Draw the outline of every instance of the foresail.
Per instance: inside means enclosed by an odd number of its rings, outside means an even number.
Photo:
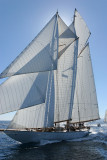
[[[40,73],[34,73],[22,75],[13,76],[11,77],[2,84],[0,86],[0,114],[1,114],[14,111],[20,109],[32,106],[38,104],[44,103],[45,102],[46,94],[47,85],[48,77],[48,72],[42,72]]]
[[[99,119],[98,105],[97,100],[96,92],[92,67],[90,55],[89,45],[87,44],[85,48],[82,52],[78,57],[77,64],[77,71],[76,84],[74,98],[74,103],[72,113],[72,123],[81,122],[91,121],[94,120]]]
[[[63,121],[66,120],[70,120],[72,115],[72,110],[74,95],[75,86],[76,72],[77,63],[78,47],[78,40],[77,40],[70,45],[59,59],[58,62],[58,66],[57,71],[54,71],[55,79],[55,110],[54,121],[57,122]]]
[[[75,31],[78,38],[79,36],[79,43],[78,50],[78,54],[80,54],[80,53],[85,46],[88,39],[90,35],[90,32],[85,22],[81,16],[78,12],[79,11],[75,10],[74,17],[74,21],[73,22],[69,27],[72,31],[73,33],[73,30],[75,34]],[[74,29],[73,27],[74,24]]]
[[[31,128],[43,128],[44,126],[45,110],[45,103],[38,105],[23,109],[19,110],[15,115],[13,119],[8,127],[10,129],[16,129]]]
[[[57,64],[58,46],[58,32],[57,13],[44,28],[33,41],[29,44],[15,60],[0,74],[0,78],[7,77],[14,75],[18,75],[22,74],[40,72],[54,70],[57,68]]]
[[[43,128],[52,127],[54,124],[54,75],[52,71],[50,73],[49,71],[48,82],[46,94],[46,99],[45,103],[44,103],[26,108],[19,110],[18,111],[15,115],[13,119],[8,127],[10,129],[15,129],[32,128]]]

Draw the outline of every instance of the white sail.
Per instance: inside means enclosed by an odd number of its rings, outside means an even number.
[[[73,41],[75,41],[76,38],[77,40],[77,38],[76,34],[72,32],[70,28],[65,24],[63,20],[59,17],[58,20],[58,26],[59,40],[58,56],[59,58],[61,56]]]
[[[106,109],[104,120],[104,122],[107,122],[107,111]]]
[[[27,108],[19,110],[15,115],[13,119],[8,127],[10,129],[16,129],[31,128],[43,128],[44,126],[45,110],[45,103],[41,104]]]
[[[87,45],[80,55],[78,56],[77,65],[77,72],[76,83],[74,99],[74,103],[72,113],[72,123],[81,122],[91,121],[92,120],[99,119],[98,104],[97,102],[96,91],[95,87],[93,74],[91,61],[90,54],[89,46],[87,43]]]
[[[19,110],[18,111],[15,115],[13,119],[8,127],[10,129],[14,129],[31,128],[41,128],[52,127],[54,124],[54,76],[53,72],[50,72],[48,77],[48,81],[46,97],[46,101],[45,103],[33,106]]]
[[[40,73],[36,73],[21,75],[13,76],[11,77],[2,84],[0,86],[0,114],[1,114],[13,111],[27,107],[32,106],[38,104],[44,103],[45,101],[46,96],[46,92],[48,77],[48,72],[42,72]]]
[[[0,78],[6,77],[14,75],[18,75],[22,74],[38,72],[43,71],[48,71],[53,70],[57,68],[57,63],[58,45],[58,27],[57,18],[57,14],[56,14],[45,27],[32,42],[28,45],[16,59],[0,74]]]
[[[76,34],[74,23],[74,19],[73,21],[69,27],[71,31],[75,34]]]
[[[55,117],[54,121],[57,122],[68,120],[70,120],[72,115],[71,116],[72,111],[72,108],[74,96],[75,83],[76,73],[77,60],[78,50],[78,40],[77,40],[70,45],[59,59],[58,62],[57,71],[54,71],[56,76],[55,79]]]
[[[74,22],[71,24],[69,28],[73,31],[72,32],[74,31],[75,34],[75,31],[78,38],[79,36],[79,43],[78,50],[78,54],[80,54],[80,53],[85,46],[88,39],[90,35],[90,32],[85,22],[81,16],[78,12],[79,11],[75,10],[74,17]],[[73,27],[74,24],[74,29]]]

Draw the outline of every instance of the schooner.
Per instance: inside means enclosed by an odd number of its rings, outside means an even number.
[[[99,119],[99,115],[97,99],[92,67],[88,40],[90,35],[90,32],[85,22],[76,9],[74,13],[74,18],[72,24],[68,27],[61,18],[57,12],[42,30],[8,67],[0,74],[0,78],[8,77],[9,78],[0,85],[0,115],[8,112],[17,111],[13,119],[10,123],[8,127],[4,132],[9,136],[14,139],[23,143],[34,142],[39,142],[42,140],[67,140],[86,136],[89,132],[88,128],[84,127],[84,122],[92,121]]]

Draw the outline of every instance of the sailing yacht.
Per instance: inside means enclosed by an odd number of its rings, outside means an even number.
[[[1,99],[0,106],[0,115],[8,112],[17,111],[13,119],[10,123],[8,127],[4,132],[9,136],[17,141],[24,143],[35,142],[39,142],[42,140],[70,140],[76,138],[80,138],[86,136],[89,132],[89,128],[84,126],[84,122],[87,122],[99,119],[99,115],[97,99],[92,67],[88,40],[90,35],[90,32],[85,22],[76,9],[74,13],[74,18],[72,24],[68,27],[61,18],[57,12],[42,30],[8,67],[0,74],[0,78],[8,77],[9,78],[0,85],[0,95]]]

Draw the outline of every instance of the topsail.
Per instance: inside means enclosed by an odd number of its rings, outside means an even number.
[[[87,26],[85,22],[81,16],[78,12],[79,11],[75,10],[73,23],[68,27],[70,28],[72,32],[76,33],[77,37],[79,37],[78,53],[79,54],[80,54],[82,50],[85,46],[90,35],[91,34],[88,27]]]

